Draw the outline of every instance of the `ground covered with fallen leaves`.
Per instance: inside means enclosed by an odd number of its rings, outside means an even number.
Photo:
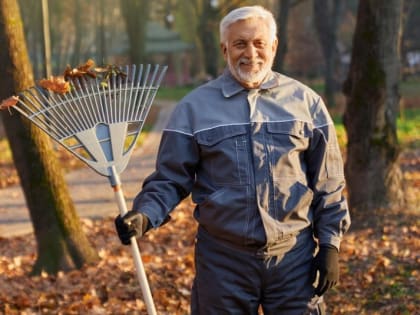
[[[20,237],[0,239],[0,313],[5,315],[22,314],[146,314],[145,307],[137,280],[129,247],[121,246],[116,236],[112,218],[97,221],[83,220],[83,225],[87,234],[102,258],[98,264],[69,272],[61,272],[57,275],[28,276],[36,258],[36,245],[32,234]],[[413,212],[397,212],[387,213],[378,213],[381,218],[376,227],[366,226],[361,222],[355,222],[356,226],[347,235],[341,248],[341,279],[339,287],[327,293],[326,298],[329,314],[420,314],[420,271],[418,267],[420,262],[420,228],[418,215]],[[175,210],[172,221],[159,229],[151,232],[140,241],[142,257],[149,280],[158,314],[189,314],[190,290],[194,272],[193,249],[195,224],[191,217],[193,205],[190,200],[186,200]]]

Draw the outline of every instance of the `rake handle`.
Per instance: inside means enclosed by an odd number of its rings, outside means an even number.
[[[134,261],[137,273],[137,277],[140,284],[141,289],[144,300],[146,305],[147,311],[149,315],[157,315],[153,299],[145,271],[142,261],[139,248],[135,236],[131,237],[131,247]],[[126,203],[121,186],[118,174],[115,172],[115,168],[113,168],[111,182],[111,184],[114,190],[115,196],[120,212],[121,216],[124,216],[128,212]]]

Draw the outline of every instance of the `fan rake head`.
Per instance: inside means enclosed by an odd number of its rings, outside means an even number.
[[[37,87],[33,87],[20,93],[18,103],[13,107],[20,113],[43,130],[51,137],[100,174],[106,176],[111,176],[111,167],[119,174],[124,170],[128,163],[131,154],[159,87],[168,67],[145,65],[131,65],[123,67],[111,68],[104,76],[74,76],[69,79],[70,91],[66,93],[54,92]]]

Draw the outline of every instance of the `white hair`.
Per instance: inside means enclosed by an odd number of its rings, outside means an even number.
[[[252,6],[246,6],[233,10],[226,15],[221,21],[219,26],[220,34],[220,42],[224,42],[226,40],[226,36],[227,28],[232,24],[240,20],[245,20],[251,18],[261,18],[266,21],[269,28],[271,40],[273,41],[276,39],[277,31],[277,25],[274,17],[272,13],[263,7],[258,5]]]

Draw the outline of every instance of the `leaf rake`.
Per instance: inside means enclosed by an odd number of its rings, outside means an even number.
[[[20,93],[18,102],[13,108],[45,132],[52,138],[102,176],[108,177],[115,194],[116,201],[122,216],[128,212],[121,185],[119,174],[125,169],[153,102],[167,69],[158,65],[128,65],[124,67],[112,66],[105,75],[99,76],[93,75],[73,76],[69,78],[70,91],[66,93],[55,92],[37,87],[33,87]],[[155,315],[156,311],[144,269],[136,239],[132,236],[131,245],[138,278],[147,309],[149,315]]]

